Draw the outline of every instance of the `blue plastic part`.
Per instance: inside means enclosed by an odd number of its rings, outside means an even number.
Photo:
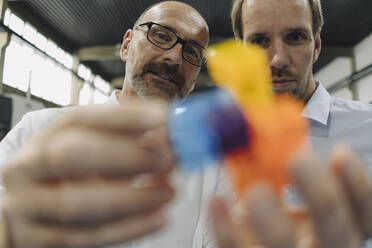
[[[176,102],[172,104],[169,111],[168,124],[168,135],[175,155],[181,168],[189,171],[209,165],[213,165],[221,161],[224,157],[225,153],[234,148],[245,145],[248,140],[247,130],[245,128],[245,119],[232,98],[226,91],[219,89],[203,92],[189,97],[183,102]]]

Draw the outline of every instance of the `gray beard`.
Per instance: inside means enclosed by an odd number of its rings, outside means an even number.
[[[158,98],[162,98],[168,101],[171,100],[175,99],[180,96],[179,91],[175,94],[172,88],[171,88],[164,84],[161,84],[151,83],[141,79],[134,80],[132,85],[133,89],[139,97],[145,99]],[[159,92],[163,93],[161,95],[157,94]]]

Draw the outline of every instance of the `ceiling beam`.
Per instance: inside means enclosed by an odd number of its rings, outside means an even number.
[[[110,45],[96,46],[86,47],[78,49],[76,53],[81,62],[82,61],[87,61],[108,60],[120,60],[120,48],[121,44],[117,44],[115,45]]]
[[[75,45],[73,44],[61,34],[57,31],[55,29],[51,24],[44,21],[35,10],[34,10],[28,5],[27,1],[12,1],[8,0],[7,3],[10,10],[20,18],[24,21],[27,22],[37,29],[37,31],[43,35],[47,38],[55,42],[59,47],[68,52],[72,54],[75,49]]]

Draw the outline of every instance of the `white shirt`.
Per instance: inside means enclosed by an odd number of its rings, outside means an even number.
[[[372,173],[372,104],[365,104],[360,102],[341,99],[331,97],[324,87],[318,82],[318,87],[308,102],[304,110],[302,115],[308,118],[311,126],[309,138],[313,148],[321,157],[327,160],[332,148],[335,144],[342,143],[349,145],[358,152]]]
[[[118,247],[143,248],[151,248],[155,247],[170,248],[189,248],[214,247],[207,226],[207,206],[212,195],[230,190],[225,180],[221,177],[219,167],[209,167],[205,171],[192,174],[176,174],[174,180],[177,191],[176,199],[169,207],[169,213],[170,221],[168,226],[160,232]],[[343,142],[352,145],[361,155],[368,164],[372,165],[372,105],[356,102],[333,98],[329,95],[322,85],[318,83],[318,87],[304,109],[303,116],[309,118],[311,125],[311,132],[308,138],[316,152],[325,159],[329,156],[331,147],[336,143]],[[18,150],[30,137],[34,133],[42,129],[50,123],[75,107],[57,109],[47,109],[26,114],[18,125],[12,130],[0,144],[0,169],[10,154]],[[119,104],[114,92],[105,104]],[[292,201],[296,201],[293,192],[289,191],[286,198]]]
[[[364,161],[372,176],[372,105],[368,104],[331,97],[322,84],[317,83],[317,88],[303,110],[302,115],[309,120],[310,128],[310,132],[307,138],[308,142],[319,157],[323,160],[326,165],[333,146],[341,143],[349,145],[359,154]],[[289,190],[285,195],[286,201],[302,203],[298,196]]]
[[[215,166],[210,166],[200,173],[200,171],[190,174],[184,173],[175,173],[172,178],[173,183],[176,189],[176,195],[174,199],[167,209],[168,225],[158,233],[150,235],[138,240],[114,247],[131,248],[152,248],[156,247],[167,248],[200,248],[205,247],[212,242],[207,227],[207,211],[210,198],[218,191],[222,191],[224,187],[219,190],[218,185],[224,185],[224,179],[221,178],[219,168]],[[77,107],[61,108],[45,109],[27,113],[22,119],[7,135],[0,144],[0,167],[1,169],[11,155],[17,152],[27,141],[34,133],[42,130],[62,116]],[[114,91],[105,104],[118,105],[119,103]]]
[[[311,144],[314,151],[324,160],[326,165],[333,146],[340,143],[350,145],[359,154],[364,161],[372,177],[372,104],[365,104],[360,102],[347,100],[331,97],[324,87],[319,82],[317,88],[308,102],[302,114],[303,116],[308,118],[310,123],[310,133],[308,140]],[[289,190],[285,196],[289,201],[296,202],[301,201],[293,191]],[[372,248],[372,239],[368,239],[363,246],[365,248]]]

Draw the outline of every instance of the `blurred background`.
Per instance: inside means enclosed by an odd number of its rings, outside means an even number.
[[[120,89],[125,75],[125,64],[119,59],[119,50],[125,31],[132,26],[139,15],[145,8],[160,0],[32,0],[22,1],[0,0],[0,140],[11,127],[15,125],[26,112],[47,107],[59,107],[73,105],[82,105],[102,103],[107,99],[113,89]],[[314,65],[315,79],[322,82],[332,95],[347,99],[359,100],[363,102],[372,102],[372,0],[322,0],[325,22],[322,35],[323,47],[319,61]],[[232,0],[183,0],[198,10],[206,19],[210,27],[212,44],[233,37],[230,16]],[[207,69],[203,67],[197,83],[196,91],[211,84]]]

